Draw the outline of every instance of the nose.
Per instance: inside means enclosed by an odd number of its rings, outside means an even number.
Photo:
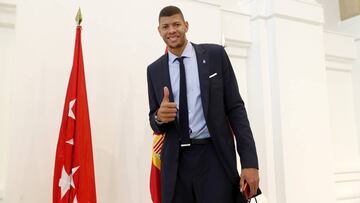
[[[174,33],[176,30],[175,26],[170,26],[169,29],[169,33]]]

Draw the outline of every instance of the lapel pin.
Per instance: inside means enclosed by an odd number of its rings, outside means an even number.
[[[206,60],[203,60],[204,65],[206,62]]]

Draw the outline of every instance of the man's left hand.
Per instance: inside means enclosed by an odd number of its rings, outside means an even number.
[[[249,188],[250,188],[250,193],[249,197],[254,197],[252,196],[256,195],[258,187],[259,187],[259,176],[258,169],[254,168],[245,168],[241,170],[240,188],[241,192],[243,192],[245,188],[245,182],[247,183]]]

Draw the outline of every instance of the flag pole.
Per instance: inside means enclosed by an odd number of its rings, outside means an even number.
[[[77,14],[75,18],[77,25],[80,26],[82,21],[82,16],[80,6],[79,8]]]

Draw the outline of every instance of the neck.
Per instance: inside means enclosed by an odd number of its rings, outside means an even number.
[[[169,51],[178,57],[180,57],[182,54],[188,42],[187,39],[184,44],[183,45],[183,46],[175,48],[173,48],[169,47]]]

